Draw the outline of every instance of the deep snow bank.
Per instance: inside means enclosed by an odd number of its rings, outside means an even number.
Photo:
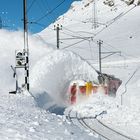
[[[15,66],[15,50],[23,50],[23,32],[19,31],[14,32],[5,30],[0,30],[0,79],[1,77],[0,84],[0,91],[3,92],[7,92],[13,90],[15,90],[15,79],[12,77],[13,73],[13,72],[10,67],[11,65]],[[48,52],[52,50],[51,48],[47,49],[46,48],[46,44],[42,43],[41,41],[36,39],[36,38],[29,36],[29,40],[30,58],[30,67],[32,70],[32,67],[36,61],[42,57]],[[25,72],[20,71],[18,74],[20,80],[21,78],[21,74]]]
[[[74,54],[69,52],[63,52],[55,50],[54,51],[51,47],[47,47],[45,43],[38,39],[34,37],[29,35],[30,66],[30,70],[31,74],[30,81],[31,85],[34,90],[34,94],[36,93],[40,93],[44,94],[44,92],[49,93],[53,99],[57,99],[58,103],[59,103],[65,100],[65,94],[67,89],[70,82],[75,79],[96,80],[97,76],[96,72],[92,69],[90,65]],[[22,51],[24,47],[23,44],[23,32],[20,31],[16,32],[12,32],[4,30],[0,30],[0,53],[1,51],[0,60],[0,78],[1,76],[0,85],[0,90],[1,92],[5,92],[7,93],[12,90],[15,90],[15,79],[12,77],[13,73],[12,69],[10,67],[11,65],[15,66],[15,50],[20,50]],[[17,70],[20,84],[19,87],[23,82],[24,84],[24,76],[20,76],[24,74],[24,70]],[[42,97],[46,97],[46,94],[45,96]],[[46,100],[43,101],[46,102]],[[48,99],[48,94],[47,97]]]
[[[55,51],[52,52],[48,54],[39,61],[36,64],[33,69],[31,73],[31,85],[33,93],[35,93],[37,94],[46,92],[54,99],[57,104],[62,105],[66,105],[67,103],[67,98],[66,94],[70,83],[72,80],[81,79],[94,81],[98,81],[97,78],[97,74],[93,68],[86,62],[82,60],[79,56],[76,55],[71,52],[55,50]]]

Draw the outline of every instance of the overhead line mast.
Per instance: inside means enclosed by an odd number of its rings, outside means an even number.
[[[24,0],[23,1],[23,17],[24,33],[24,46],[23,50],[16,50],[15,53],[16,65],[15,67],[11,66],[12,69],[14,73],[13,76],[16,80],[16,90],[14,91],[9,92],[9,94],[14,94],[18,93],[22,91],[22,90],[20,89],[25,88],[28,92],[29,90],[29,54],[28,39],[28,28],[27,26],[28,22],[27,17],[26,2],[28,1]],[[26,83],[22,84],[22,88],[19,87],[18,84],[18,80],[17,69],[24,69],[25,73],[25,82]]]
[[[25,55],[25,62],[26,60],[25,67],[25,86],[28,91],[29,91],[29,54],[28,39],[28,28],[27,24],[28,26],[27,12],[27,0],[23,0],[23,10],[24,16],[23,14],[24,20],[23,18],[24,24],[24,50],[23,51]]]
[[[92,24],[92,30],[94,28],[95,30],[98,26],[97,15],[97,1],[95,0],[93,2],[93,13],[92,11],[93,14],[92,21],[93,19]]]

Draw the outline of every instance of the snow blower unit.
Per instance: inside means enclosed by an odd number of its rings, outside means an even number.
[[[99,84],[95,84],[95,83],[90,81],[78,80],[72,81],[69,87],[68,93],[69,99],[70,104],[74,104],[82,100],[84,100],[91,95],[94,94],[98,93],[102,93],[109,96],[115,97],[116,95],[116,93],[118,89],[122,82],[120,79],[114,77],[114,76],[106,74],[102,74],[98,72],[99,76],[98,75]]]

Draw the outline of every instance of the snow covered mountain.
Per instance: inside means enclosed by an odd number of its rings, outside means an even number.
[[[122,89],[120,95],[125,89],[125,85],[135,70],[139,69],[140,43],[138,40],[140,40],[140,33],[139,29],[140,21],[139,11],[140,13],[139,1],[122,1],[118,0],[112,1],[105,1],[99,0],[94,2],[93,0],[84,0],[78,1],[73,3],[70,9],[63,15],[58,18],[55,23],[52,24],[42,32],[37,35],[46,42],[56,48],[56,32],[54,29],[54,25],[62,25],[62,30],[60,30],[60,50],[68,50],[74,52],[80,56],[91,64],[97,69],[99,69],[99,48],[96,41],[103,40],[102,49],[102,72],[113,74],[123,80]],[[131,83],[139,88],[137,85],[138,80],[138,76],[135,75],[133,82]],[[128,100],[130,100],[129,96],[133,97],[132,88],[127,94],[129,95]],[[129,101],[130,105],[133,101]],[[113,1],[113,4],[108,4]]]
[[[79,139],[81,140],[90,139],[95,140],[104,139],[103,137],[113,140],[132,139],[138,140],[140,136],[139,131],[140,133],[140,93],[139,95],[140,82],[139,78],[140,74],[140,63],[139,59],[140,51],[140,32],[139,28],[140,22],[140,8],[138,5],[139,1],[121,1],[117,0],[113,1],[104,1],[98,0],[94,6],[93,0],[81,0],[83,1],[74,2],[68,12],[58,18],[58,20],[39,34],[33,36],[29,36],[30,62],[30,75],[31,93],[25,92],[15,95],[9,95],[8,92],[15,89],[15,80],[12,76],[14,72],[10,69],[10,65],[15,65],[15,50],[22,50],[23,42],[23,36],[22,32],[11,32],[3,30],[0,30],[0,67],[1,65],[0,74],[1,79],[0,82],[1,99],[0,97],[0,139],[21,140],[41,140],[39,139],[46,140],[75,140]],[[65,95],[69,84],[72,80],[81,79],[96,81],[98,76],[93,67],[98,68],[98,48],[97,41],[103,40],[102,48],[102,52],[116,52],[112,55],[102,60],[102,71],[106,73],[114,74],[124,82],[119,89],[116,98],[108,97],[101,94],[93,95],[84,103],[69,107],[64,111],[67,104]],[[54,31],[54,25],[60,24],[64,25],[60,31],[60,50],[56,50],[56,31]],[[23,71],[18,70],[18,77],[21,85],[24,81]],[[101,57],[105,57],[103,53]],[[94,19],[94,14],[97,17]],[[91,130],[92,127],[95,131]]]
[[[52,24],[38,35],[44,41],[56,48],[56,32],[54,29],[54,25],[62,25],[62,30],[60,30],[60,50],[68,50],[73,52],[79,55],[91,64],[98,69],[99,58],[99,48],[96,41],[103,40],[102,50],[105,54],[102,53],[102,58],[105,57],[102,61],[102,72],[113,74],[122,79],[123,83],[118,92],[117,93],[118,97],[116,99],[119,104],[127,105],[127,106],[133,110],[132,113],[126,113],[127,109],[123,111],[119,107],[119,109],[112,107],[114,109],[108,112],[112,112],[109,118],[104,120],[104,122],[109,121],[107,124],[113,127],[115,125],[118,129],[122,128],[130,134],[134,135],[138,138],[139,137],[138,120],[133,116],[139,116],[138,114],[140,107],[140,98],[139,91],[140,83],[139,79],[140,69],[140,63],[139,59],[140,53],[140,29],[139,31],[140,19],[139,14],[140,12],[139,1],[122,1],[118,0],[112,1],[113,5],[109,7],[108,1],[98,1],[94,4],[93,0],[83,0],[78,2],[74,2],[68,12],[58,18],[56,22]],[[90,116],[90,109],[95,107],[89,107],[89,111],[82,110],[88,106],[86,105],[80,109],[79,105],[75,110],[79,112],[81,115]],[[110,125],[110,119],[111,121],[114,117],[113,122],[117,122],[115,124],[111,123]],[[99,110],[102,108],[98,107],[94,110]],[[137,120],[136,124],[133,120]],[[123,115],[119,112],[120,109]],[[124,120],[127,120],[124,125]],[[124,116],[125,112],[127,117]],[[104,108],[104,102],[102,107]],[[109,107],[113,105],[113,102]],[[134,128],[136,129],[131,129],[131,127]],[[136,113],[138,115],[133,115]],[[134,110],[138,110],[135,112]],[[128,120],[126,119],[128,116]],[[127,123],[132,122],[129,124]]]
[[[132,5],[127,5],[126,2],[118,0],[113,1],[115,5],[109,6],[103,2],[106,2],[101,0],[95,2],[95,7],[93,1],[94,0],[81,0],[83,1],[74,2],[71,7],[69,11],[63,15],[59,17],[55,23],[51,25],[39,34],[46,42],[52,44],[56,47],[56,31],[54,31],[54,25],[62,25],[62,30],[60,30],[60,49],[69,49],[73,51],[78,53],[80,49],[80,55],[86,59],[93,59],[92,63],[95,63],[98,58],[98,52],[97,41],[100,39],[104,41],[103,47],[103,51],[121,51],[123,55],[130,55],[135,54],[135,56],[139,56],[139,50],[138,46],[140,45],[136,40],[139,36],[139,10],[139,6],[136,5],[136,0]],[[135,46],[135,53],[133,48],[131,47]],[[109,59],[113,59],[115,57],[110,57]],[[122,58],[123,57],[118,57],[117,60]]]

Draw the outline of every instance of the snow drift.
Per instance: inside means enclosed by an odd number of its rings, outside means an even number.
[[[65,51],[54,50],[54,51],[48,54],[39,61],[36,64],[33,68],[31,74],[31,85],[33,93],[37,93],[36,94],[47,92],[54,100],[55,98],[56,103],[60,105],[66,105],[67,103],[67,98],[66,94],[71,81],[78,79],[80,79],[94,81],[98,82],[97,78],[97,74],[93,68],[85,61],[83,61],[80,57],[76,55],[71,52]]]
[[[51,97],[51,99],[46,95],[42,97],[46,97],[46,101],[44,98],[44,105],[48,100],[49,99],[52,103],[52,98],[53,99],[59,104],[65,104],[66,97],[65,96],[66,93],[69,85],[72,80],[78,79],[82,79],[94,81],[94,80],[97,81],[97,74],[93,68],[86,62],[81,59],[78,55],[71,53],[73,52],[55,50],[50,47],[49,47],[43,42],[32,36],[29,36],[30,64],[30,70],[31,74],[30,77],[30,81],[32,89],[34,95],[48,93]],[[16,32],[12,32],[4,30],[0,30],[0,44],[1,42],[0,49],[1,54],[0,57],[0,67],[1,65],[0,74],[1,79],[0,82],[0,91],[7,92],[12,91],[10,90],[15,90],[15,80],[12,76],[13,72],[10,67],[11,65],[15,66],[15,50],[23,50],[23,33],[20,31]],[[24,70],[20,70],[18,69],[19,86],[23,83],[24,83]]]
[[[0,30],[0,66],[0,78],[1,76],[0,85],[0,91],[7,92],[8,92],[11,90],[15,90],[15,79],[12,77],[13,73],[13,72],[10,67],[11,65],[15,66],[15,50],[23,50],[23,32],[19,31],[12,32],[5,30]],[[36,38],[29,36],[29,40],[30,58],[30,68],[32,68],[32,67],[36,61],[42,57],[46,52],[51,51],[51,47],[50,49],[46,49],[46,44],[42,43],[41,41],[36,39]],[[18,74],[20,80],[23,79],[19,76],[23,73],[20,70]]]

